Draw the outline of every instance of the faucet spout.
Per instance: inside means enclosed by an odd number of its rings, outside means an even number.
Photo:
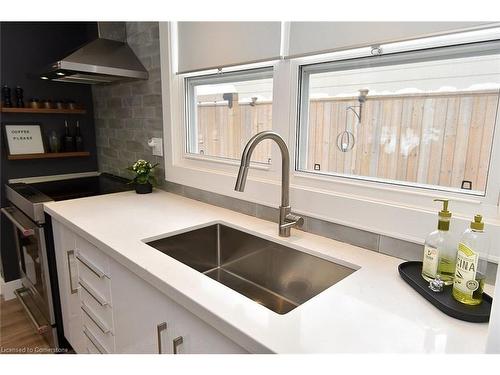
[[[282,183],[281,206],[289,206],[289,165],[290,163],[288,147],[282,137],[277,133],[270,131],[264,131],[259,133],[258,133],[251,138],[246,145],[242,154],[240,167],[235,187],[236,192],[237,191],[243,192],[244,190],[249,168],[251,156],[256,146],[262,141],[266,139],[270,139],[276,142],[280,149],[282,158]]]
[[[282,172],[281,195],[279,235],[287,237],[290,236],[290,228],[293,226],[301,226],[304,220],[299,216],[292,214],[289,204],[289,180],[290,158],[288,148],[282,137],[277,133],[270,131],[264,131],[255,135],[249,140],[244,149],[242,154],[240,166],[235,186],[235,191],[243,192],[247,179],[251,156],[256,146],[262,141],[266,139],[271,139],[279,146],[282,158]]]
[[[247,178],[248,172],[249,167],[242,164],[240,167],[235,186],[235,190],[239,192],[243,192],[245,187]]]

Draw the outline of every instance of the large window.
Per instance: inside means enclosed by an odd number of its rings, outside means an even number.
[[[465,192],[481,195],[485,193],[500,92],[500,46],[492,42],[456,47],[450,47],[301,66],[301,97],[297,168],[301,171],[399,184]]]
[[[272,129],[272,109],[273,75],[272,69],[255,69],[257,70],[218,74],[206,76],[190,77],[185,79],[187,118],[187,153],[193,155],[231,159],[239,159],[246,143],[251,136],[259,132]],[[252,158],[253,161],[267,164],[271,162],[271,144],[266,142],[257,146]]]

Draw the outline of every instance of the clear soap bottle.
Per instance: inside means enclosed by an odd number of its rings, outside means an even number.
[[[474,220],[470,223],[470,227],[464,232],[458,246],[456,268],[452,294],[455,299],[460,302],[469,305],[479,305],[482,301],[484,284],[486,275],[487,263],[489,247],[489,240],[484,230],[484,223],[481,215],[475,215]]]
[[[452,214],[448,209],[448,200],[436,199],[433,201],[439,201],[443,203],[443,208],[438,214],[438,225],[437,230],[429,234],[425,241],[422,272],[422,277],[427,281],[432,281],[439,278],[446,285],[452,285],[455,273],[456,257],[456,247],[452,237],[449,232],[450,222]]]

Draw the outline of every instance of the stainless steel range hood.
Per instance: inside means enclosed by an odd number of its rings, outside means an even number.
[[[104,84],[131,80],[148,79],[148,72],[131,49],[126,42],[126,36],[125,23],[121,22],[98,22],[99,38],[87,44],[60,60],[43,69],[39,75],[41,79],[64,82],[92,84]]]

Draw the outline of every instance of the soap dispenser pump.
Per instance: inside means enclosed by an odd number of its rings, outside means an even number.
[[[438,214],[438,223],[437,230],[429,234],[425,241],[422,272],[422,277],[427,281],[431,282],[437,279],[442,281],[446,285],[452,285],[455,271],[456,257],[456,251],[453,239],[449,231],[452,213],[448,210],[449,201],[445,199],[435,199],[434,201],[442,202],[442,208]]]

